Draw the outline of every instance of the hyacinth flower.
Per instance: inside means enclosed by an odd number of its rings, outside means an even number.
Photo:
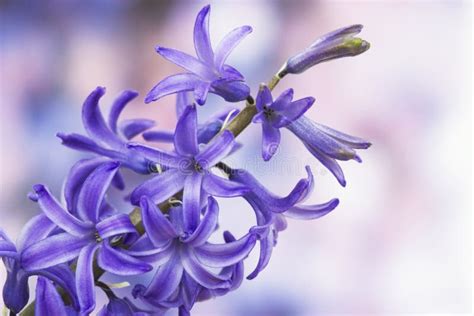
[[[174,137],[175,153],[167,152],[143,145],[130,143],[129,147],[138,153],[167,167],[167,170],[142,183],[131,193],[131,202],[138,206],[141,196],[148,196],[157,204],[167,200],[183,189],[183,206],[185,227],[190,231],[194,230],[198,225],[201,209],[201,200],[207,195],[222,197],[229,197],[240,196],[248,190],[242,185],[214,175],[210,169],[230,153],[234,147],[234,135],[226,129],[210,143],[201,148],[198,146],[197,135],[197,120],[196,107],[190,104],[186,109],[178,121]]]
[[[320,37],[316,41],[303,51],[289,58],[280,71],[278,75],[281,78],[287,74],[299,74],[303,72],[317,64],[327,61],[339,58],[351,56],[356,56],[366,51],[370,48],[370,44],[361,38],[353,37],[362,31],[363,25],[353,25],[347,27],[341,28]]]
[[[242,39],[252,31],[251,26],[245,26],[239,27],[233,30],[226,35],[217,46],[215,50],[213,50],[210,39],[209,28],[209,22],[210,6],[206,5],[198,14],[194,26],[194,44],[197,58],[180,51],[159,46],[155,50],[163,57],[188,71],[189,72],[169,76],[157,84],[148,94],[145,99],[145,103],[149,103],[157,100],[167,95],[185,91],[193,91],[195,100],[199,105],[203,105],[206,101],[209,92],[219,95],[229,102],[236,102],[244,100],[249,96],[250,89],[244,82],[244,78],[242,74],[234,68],[224,63],[230,53],[239,43]]]
[[[363,139],[346,134],[315,122],[304,116],[285,127],[299,138],[311,154],[323,164],[336,178],[343,187],[347,184],[342,170],[337,161],[338,160],[344,161],[353,159],[358,162],[362,162],[361,158],[357,155],[355,149],[366,149],[370,147],[371,143]]]
[[[101,98],[105,93],[105,88],[101,87],[97,87],[86,99],[82,108],[82,119],[84,127],[89,137],[74,133],[70,134],[60,133],[56,134],[62,141],[63,145],[73,149],[92,153],[120,162],[122,167],[126,167],[140,174],[147,174],[155,172],[155,164],[151,161],[136,153],[131,152],[126,145],[129,140],[155,125],[154,121],[147,119],[131,119],[118,122],[121,113],[127,104],[138,95],[136,92],[129,90],[124,91],[114,102],[108,117],[108,122],[105,121],[99,107],[99,102]],[[119,188],[124,188],[124,182],[119,172],[117,172],[113,184]]]
[[[122,298],[118,298],[112,290],[107,286],[101,282],[101,288],[104,292],[108,298],[109,302],[105,305],[102,308],[97,314],[97,316],[112,316],[116,315],[125,316],[138,316],[155,315],[157,314],[150,310],[143,310],[139,308],[134,304],[126,297]]]
[[[247,279],[253,279],[268,265],[273,248],[276,244],[278,232],[285,230],[287,226],[285,217],[304,220],[317,219],[327,214],[337,207],[339,203],[339,199],[333,199],[325,203],[310,205],[300,205],[309,195],[313,189],[314,181],[313,174],[307,165],[306,170],[308,175],[307,179],[300,180],[292,191],[286,197],[280,197],[267,190],[263,185],[248,172],[244,170],[232,170],[230,173],[230,179],[243,184],[251,190],[243,196],[254,210],[259,227],[260,245],[260,255],[258,263],[254,271],[248,275]],[[262,231],[261,227],[267,227],[268,229]]]
[[[76,275],[76,286],[81,312],[86,313],[92,311],[95,306],[95,300],[93,266],[94,255],[97,254],[97,263],[103,270],[119,275],[133,275],[145,273],[151,270],[151,266],[129,255],[117,248],[113,247],[111,243],[130,234],[137,234],[136,230],[127,214],[121,214],[101,213],[106,191],[119,167],[119,162],[108,162],[99,166],[87,177],[80,191],[77,201],[77,217],[64,210],[44,185],[34,185],[37,201],[44,214],[64,232],[50,236],[26,247],[22,253],[22,262],[25,270],[30,271],[45,269],[63,263],[69,262],[77,258]]]
[[[74,308],[78,310],[79,306],[76,294],[74,275],[67,264],[61,264],[44,269],[29,271],[25,270],[23,265],[22,254],[23,250],[29,246],[43,239],[52,234],[56,227],[45,215],[41,214],[34,217],[27,222],[20,233],[17,242],[17,246],[10,240],[4,232],[0,228],[0,256],[3,260],[7,271],[6,281],[3,288],[3,300],[5,304],[12,312],[19,313],[27,303],[29,299],[29,292],[28,281],[29,277],[37,275],[42,276],[51,280],[64,289],[71,301]]]
[[[65,305],[63,300],[56,289],[53,283],[47,279],[43,277],[39,277],[37,281],[36,290],[35,316],[43,316],[60,315],[75,316],[80,314],[74,309],[71,306]]]
[[[139,241],[128,250],[135,256],[144,255],[143,260],[150,260],[160,267],[147,287],[140,285],[136,286],[133,292],[135,297],[139,297],[149,304],[159,308],[176,307],[184,304],[189,311],[203,288],[212,292],[204,293],[206,297],[219,294],[218,290],[228,291],[237,287],[241,282],[242,267],[240,263],[246,258],[255,245],[257,238],[255,234],[249,233],[237,240],[227,233],[225,244],[215,244],[207,241],[217,227],[219,209],[217,202],[211,196],[207,200],[207,206],[202,219],[194,231],[189,231],[184,224],[184,217],[183,208],[179,206],[170,209],[169,216],[165,216],[157,206],[147,196],[142,196],[140,203],[143,222],[146,232],[146,238]],[[183,302],[182,291],[194,293],[193,297]],[[222,269],[218,274],[210,269]]]
[[[315,100],[312,96],[293,101],[293,89],[287,89],[274,101],[269,88],[265,85],[261,85],[256,100],[257,114],[253,117],[253,122],[262,124],[262,155],[264,160],[267,161],[274,155],[280,143],[281,134],[279,129],[287,126],[300,117],[311,107]]]

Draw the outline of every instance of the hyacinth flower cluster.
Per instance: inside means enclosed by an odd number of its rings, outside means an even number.
[[[324,35],[303,51],[288,59],[268,84],[261,84],[254,99],[244,77],[237,69],[225,63],[229,54],[253,29],[249,26],[239,27],[230,32],[213,48],[209,31],[210,6],[206,6],[198,13],[194,26],[194,42],[196,57],[177,50],[159,46],[155,49],[159,55],[183,68],[186,72],[170,76],[160,81],[145,97],[145,103],[155,102],[168,95],[176,94],[177,123],[174,131],[152,130],[155,121],[148,119],[119,120],[120,114],[138,94],[131,90],[124,91],[113,103],[107,120],[103,117],[99,104],[106,88],[98,87],[85,99],[82,110],[82,120],[87,136],[74,133],[57,133],[63,145],[88,154],[73,165],[66,177],[62,194],[52,194],[44,184],[34,185],[28,196],[37,205],[40,213],[26,223],[15,243],[0,229],[0,255],[6,267],[7,277],[3,290],[3,299],[11,315],[162,315],[177,309],[180,315],[190,315],[195,303],[224,295],[239,288],[243,281],[255,279],[268,266],[279,235],[288,226],[287,219],[310,220],[320,218],[335,209],[340,202],[337,198],[317,204],[304,204],[305,200],[312,194],[315,179],[310,167],[306,167],[307,176],[299,180],[286,196],[279,196],[271,192],[249,171],[226,164],[224,160],[242,147],[235,139],[247,127],[261,138],[261,157],[268,162],[280,147],[281,127],[290,130],[317,160],[331,172],[343,187],[347,183],[338,161],[353,160],[361,162],[357,149],[367,149],[371,143],[315,122],[305,116],[315,102],[312,96],[295,98],[296,91],[290,88],[277,96],[272,94],[273,89],[287,74],[299,74],[319,63],[364,52],[370,47],[367,42],[354,36],[361,31],[362,25],[349,26]],[[254,214],[255,222],[241,237],[219,227],[219,215],[227,210],[220,208],[216,198],[242,198],[248,203],[248,211]],[[209,93],[218,95],[232,106],[223,105],[222,110],[203,122],[198,121],[199,106],[205,106]],[[115,207],[109,193],[114,187],[122,191],[126,207]],[[249,273],[243,263],[253,251],[258,255],[258,263]],[[109,284],[101,279],[104,274],[112,274],[124,281],[119,284]],[[129,182],[122,172],[124,168],[137,175],[141,183]],[[29,279],[36,276],[35,298],[30,300]],[[113,289],[119,285],[126,288],[128,295],[120,298]],[[97,302],[97,291],[103,291],[108,301],[100,306]],[[167,144],[167,151],[159,143]]]

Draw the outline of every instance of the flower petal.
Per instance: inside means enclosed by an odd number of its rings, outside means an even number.
[[[184,156],[194,156],[198,153],[197,132],[197,114],[196,109],[194,105],[189,105],[191,106],[187,106],[177,123],[174,138],[174,145],[176,150],[179,155]]]
[[[275,100],[271,106],[272,109],[276,111],[282,111],[288,108],[289,107],[294,95],[294,89],[290,88],[281,93],[279,97]]]
[[[192,73],[193,73],[206,80],[212,80],[216,78],[216,76],[210,67],[201,61],[194,57],[178,50],[157,46],[155,49],[160,55],[166,59]]]
[[[134,190],[131,195],[131,203],[137,206],[142,196],[146,196],[150,197],[153,202],[158,204],[166,200],[176,193],[183,189],[184,184],[185,180],[185,177],[179,170],[171,169],[169,170],[157,175],[143,183]]]
[[[224,38],[220,42],[216,48],[215,63],[216,68],[220,71],[226,60],[228,56],[232,51],[240,42],[247,35],[252,32],[252,28],[249,26],[242,26],[237,28],[226,34]]]
[[[91,237],[78,238],[66,233],[60,233],[37,242],[26,248],[22,251],[21,258],[23,267],[27,270],[39,270],[72,260],[77,257],[82,248],[92,241]]]
[[[173,226],[170,221],[166,218],[158,207],[152,202],[150,198],[146,196],[142,196],[140,200],[140,204],[143,224],[148,236],[154,245],[158,247],[168,242],[172,239],[177,237],[178,234]]]
[[[216,200],[212,197],[208,197],[208,201],[207,210],[202,220],[192,234],[185,238],[181,241],[190,245],[196,247],[201,245],[205,243],[209,238],[216,228],[218,221],[219,208]]]
[[[183,199],[183,213],[184,227],[189,231],[193,231],[198,227],[201,210],[201,189],[202,185],[203,173],[196,172],[186,177],[184,184]]]
[[[95,223],[98,221],[100,207],[104,199],[106,191],[108,188],[120,165],[120,163],[112,161],[113,162],[106,162],[95,169],[87,178],[84,182],[78,197],[77,208],[78,215],[85,221],[89,221]]]
[[[180,167],[182,163],[182,159],[174,154],[175,153],[170,153],[156,148],[143,145],[136,143],[128,143],[126,147],[132,150],[157,163],[161,164],[168,167],[176,168]]]
[[[323,164],[336,178],[339,183],[344,187],[346,186],[346,182],[343,171],[342,170],[338,163],[335,159],[328,156],[317,149],[317,148],[309,146],[308,144],[304,143],[305,146],[311,154]]]
[[[65,290],[68,295],[68,297],[72,303],[72,305],[75,309],[79,309],[79,304],[76,292],[75,281],[75,277],[73,272],[67,263],[63,263],[46,269],[35,271],[31,274],[37,274],[43,276],[59,285],[63,289]]]
[[[63,301],[52,282],[43,277],[39,277],[37,281],[36,290],[35,315],[39,316],[62,315],[66,315],[67,313]]]
[[[264,107],[270,107],[273,102],[273,100],[270,89],[265,85],[262,84],[259,89],[256,99],[256,105],[258,112],[264,111]]]
[[[29,290],[28,281],[29,273],[25,272],[21,267],[19,262],[15,260],[4,259],[4,262],[8,270],[7,271],[6,279],[5,283],[3,287],[3,301],[5,305],[9,309],[14,313],[18,314],[24,307],[28,303],[29,297]]]
[[[188,105],[192,105],[194,102],[190,92],[180,92],[176,94],[176,117],[178,118],[183,114],[184,110]]]
[[[130,255],[139,259],[144,262],[151,263],[155,266],[160,266],[165,263],[169,261],[170,256],[174,253],[174,247],[172,241],[159,247],[154,246],[147,235],[143,235],[140,239],[128,249],[127,248],[126,253]]]
[[[201,83],[197,85],[194,91],[194,95],[196,102],[200,105],[204,105],[207,99],[207,96],[211,86],[211,84],[207,82],[201,82]]]
[[[194,249],[195,253],[199,261],[203,264],[210,267],[226,267],[238,263],[247,257],[255,245],[257,238],[254,234],[250,234],[250,233],[236,241],[223,244],[217,244],[207,243]]]
[[[328,135],[329,135],[352,148],[361,149],[366,149],[370,147],[371,143],[361,138],[349,135],[331,128],[327,126],[314,122],[314,126],[315,125],[321,130]]]
[[[43,212],[50,220],[63,229],[67,232],[75,236],[82,236],[89,233],[92,229],[92,225],[84,223],[72,215],[62,208],[57,200],[53,197],[45,186],[39,184],[34,186],[32,186],[38,198],[38,203]]]
[[[284,117],[288,119],[289,122],[292,122],[300,118],[313,104],[315,100],[313,97],[307,97],[290,103],[290,105],[285,109],[281,111],[281,114],[285,116]],[[287,125],[285,125],[281,125],[277,127],[283,127]]]
[[[232,133],[228,130],[224,130],[223,132],[207,145],[204,148],[196,157],[196,161],[202,166],[206,169],[210,168],[220,161],[228,155],[232,149],[234,144],[234,137]]]
[[[137,233],[136,229],[132,223],[128,215],[126,214],[120,213],[108,217],[102,220],[96,225],[96,229],[100,237],[104,239],[111,237],[129,233]]]
[[[91,138],[96,139],[114,148],[120,147],[122,145],[122,141],[111,131],[105,122],[100,111],[99,106],[99,101],[101,97],[105,94],[105,88],[101,87],[98,87],[88,96],[83,105],[82,112],[82,118],[83,124],[87,132]]]
[[[81,151],[90,152],[115,159],[122,159],[125,157],[120,152],[113,150],[108,149],[101,147],[96,143],[89,138],[80,134],[72,133],[71,134],[57,133],[56,136],[61,139],[63,145],[72,149]]]
[[[155,123],[153,120],[145,119],[128,119],[130,120],[125,120],[120,123],[119,126],[120,131],[123,136],[128,140],[129,140],[133,138],[143,132],[149,129],[155,125]]]
[[[174,133],[169,131],[147,131],[142,134],[143,138],[147,141],[155,142],[172,143],[174,140]]]
[[[306,220],[315,219],[323,216],[330,212],[338,206],[339,200],[336,198],[322,204],[311,205],[297,206],[291,208],[282,214],[288,217],[296,219],[301,219]]]
[[[109,272],[118,275],[126,276],[131,275],[136,275],[145,273],[150,271],[154,268],[152,266],[146,263],[127,254],[119,249],[112,248],[109,243],[105,242],[100,249],[98,253],[97,260],[100,267]]]
[[[267,161],[271,159],[273,155],[277,152],[280,142],[281,135],[279,129],[272,126],[271,124],[264,122],[262,125],[263,134],[262,137],[262,156],[265,161]]]
[[[183,74],[178,74],[167,77],[158,83],[147,95],[145,99],[145,103],[149,103],[157,100],[167,95],[175,93],[194,90],[194,89],[201,81],[200,77],[194,74],[190,73],[181,73]]]
[[[138,96],[138,92],[131,90],[124,90],[119,97],[117,97],[112,105],[108,118],[108,124],[111,130],[116,134],[117,134],[117,125],[118,119],[122,111],[129,102]]]
[[[256,267],[247,277],[248,280],[251,280],[258,276],[258,275],[268,264],[270,260],[275,241],[274,239],[274,235],[271,231],[265,238],[260,239],[259,243],[260,245],[260,254],[258,262]]]
[[[77,263],[76,272],[76,288],[80,306],[82,313],[87,314],[93,311],[95,307],[95,297],[93,267],[93,258],[95,252],[100,244],[92,243],[83,248],[80,252]]]
[[[250,90],[249,86],[245,84],[242,80],[237,80],[230,78],[224,78],[212,81],[210,91],[211,92],[221,96],[225,100],[229,102],[239,102],[245,100],[250,94]]]
[[[249,192],[249,188],[244,185],[240,183],[231,181],[215,175],[211,173],[207,173],[203,180],[203,189],[210,195],[220,197],[232,197],[241,196],[248,192]]]
[[[45,214],[40,214],[30,219],[23,227],[17,240],[18,249],[20,251],[31,245],[36,242],[45,238],[50,235],[52,231],[57,227]]]
[[[209,65],[212,65],[214,60],[214,55],[211,44],[210,40],[209,29],[209,21],[210,5],[207,5],[199,12],[196,18],[194,29],[194,44],[196,53],[199,58],[203,61]]]

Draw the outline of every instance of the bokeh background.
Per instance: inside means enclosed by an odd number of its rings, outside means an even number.
[[[310,165],[316,173],[316,190],[309,202],[321,202],[337,196],[342,202],[334,212],[319,220],[311,222],[290,221],[288,230],[281,234],[269,266],[255,281],[245,281],[239,290],[224,297],[196,305],[194,315],[320,315],[346,313],[356,314],[471,313],[471,191],[472,187],[471,54],[471,5],[469,1],[170,1],[4,1],[0,2],[0,118],[1,130],[0,225],[14,239],[22,226],[39,209],[25,197],[34,183],[46,183],[58,196],[67,170],[78,159],[86,155],[62,147],[55,132],[83,132],[79,113],[83,100],[98,84],[108,87],[101,107],[106,114],[114,97],[123,89],[134,88],[142,95],[126,110],[125,117],[153,117],[163,129],[172,129],[176,121],[173,97],[167,97],[156,103],[143,105],[143,97],[156,82],[179,69],[154,53],[154,45],[159,44],[193,53],[192,30],[196,13],[206,3],[211,2],[211,36],[214,43],[235,26],[250,24],[255,30],[232,54],[229,62],[244,73],[255,93],[259,82],[268,80],[286,58],[310,44],[316,37],[341,26],[357,23],[366,25],[361,35],[373,45],[364,55],[322,64],[299,76],[289,76],[278,85],[277,92],[292,86],[297,97],[314,96],[317,102],[308,115],[316,121],[371,140],[374,147],[361,153],[364,163],[342,163],[349,184],[343,189],[289,132],[283,134],[281,152],[267,165],[260,160],[260,129],[256,126],[250,127],[239,138],[247,147],[228,160],[230,165],[247,167],[275,192],[285,194],[304,173],[304,165]],[[221,201],[222,227],[242,236],[253,219],[251,210],[244,202],[235,199]],[[212,95],[207,106],[199,109],[203,117],[220,108],[222,100]],[[253,269],[258,250],[246,262],[247,270]],[[5,269],[0,267],[0,283],[5,281]]]

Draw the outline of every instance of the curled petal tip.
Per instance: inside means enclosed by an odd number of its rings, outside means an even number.
[[[45,193],[46,191],[46,189],[44,185],[40,184],[37,184],[33,186],[33,189],[38,196],[39,196]]]

